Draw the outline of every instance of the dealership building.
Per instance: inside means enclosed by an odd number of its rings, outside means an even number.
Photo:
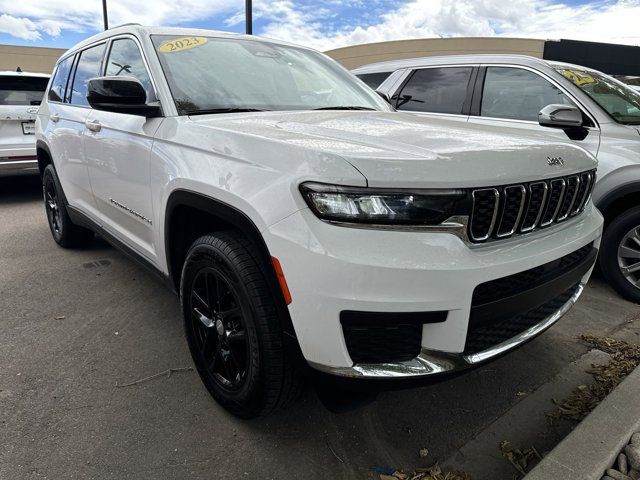
[[[58,59],[67,49],[62,49],[26,46],[20,46],[0,45],[0,71],[14,71],[19,68],[23,71],[27,72],[46,73],[51,73],[55,64]]]
[[[526,55],[549,60],[562,61],[590,67],[612,75],[640,76],[640,47],[612,44],[567,40],[546,40],[496,37],[471,38],[467,37],[454,37],[452,38],[435,38],[392,41],[351,46],[331,50],[326,53],[349,69],[372,63],[410,58],[443,55],[482,54],[515,54]]]

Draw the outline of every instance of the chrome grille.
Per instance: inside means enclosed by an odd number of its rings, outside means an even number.
[[[476,189],[472,191],[473,205],[471,219],[469,223],[469,238],[474,242],[483,242],[492,238],[498,239],[509,237],[516,233],[526,233],[564,221],[580,213],[588,201],[595,182],[595,170],[574,175],[521,184]]]

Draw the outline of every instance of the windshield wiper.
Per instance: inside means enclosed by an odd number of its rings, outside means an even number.
[[[186,115],[191,115],[214,114],[228,113],[251,112],[259,112],[270,111],[268,110],[252,108],[230,107],[225,108],[218,108],[204,109],[190,110],[185,112]]]
[[[315,108],[312,110],[369,110],[374,111],[375,109],[373,108],[361,106],[331,106],[329,107],[325,107]]]

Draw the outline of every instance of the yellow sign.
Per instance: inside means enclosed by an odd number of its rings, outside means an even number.
[[[200,46],[207,43],[207,38],[203,37],[183,37],[179,38],[170,40],[164,42],[158,47],[158,51],[162,53],[171,53],[175,52],[182,51]]]
[[[595,82],[594,78],[583,71],[575,70],[562,70],[562,74],[571,81],[578,86]]]

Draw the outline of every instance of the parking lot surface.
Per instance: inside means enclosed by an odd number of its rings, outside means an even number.
[[[533,392],[588,349],[576,337],[584,333],[607,335],[633,324],[639,308],[620,299],[596,276],[576,307],[552,329],[514,353],[460,376],[422,388],[381,393],[374,402],[344,413],[331,413],[321,404],[312,386],[291,409],[259,420],[241,421],[229,415],[211,399],[194,371],[178,371],[128,386],[122,386],[167,370],[191,367],[176,298],[156,278],[99,239],[85,250],[63,250],[55,245],[47,228],[38,178],[0,179],[0,479],[62,478],[173,479],[251,478],[360,479],[373,478],[373,465],[409,468],[429,465],[452,454],[521,400],[521,392]],[[429,449],[428,458],[420,458],[419,450]]]

